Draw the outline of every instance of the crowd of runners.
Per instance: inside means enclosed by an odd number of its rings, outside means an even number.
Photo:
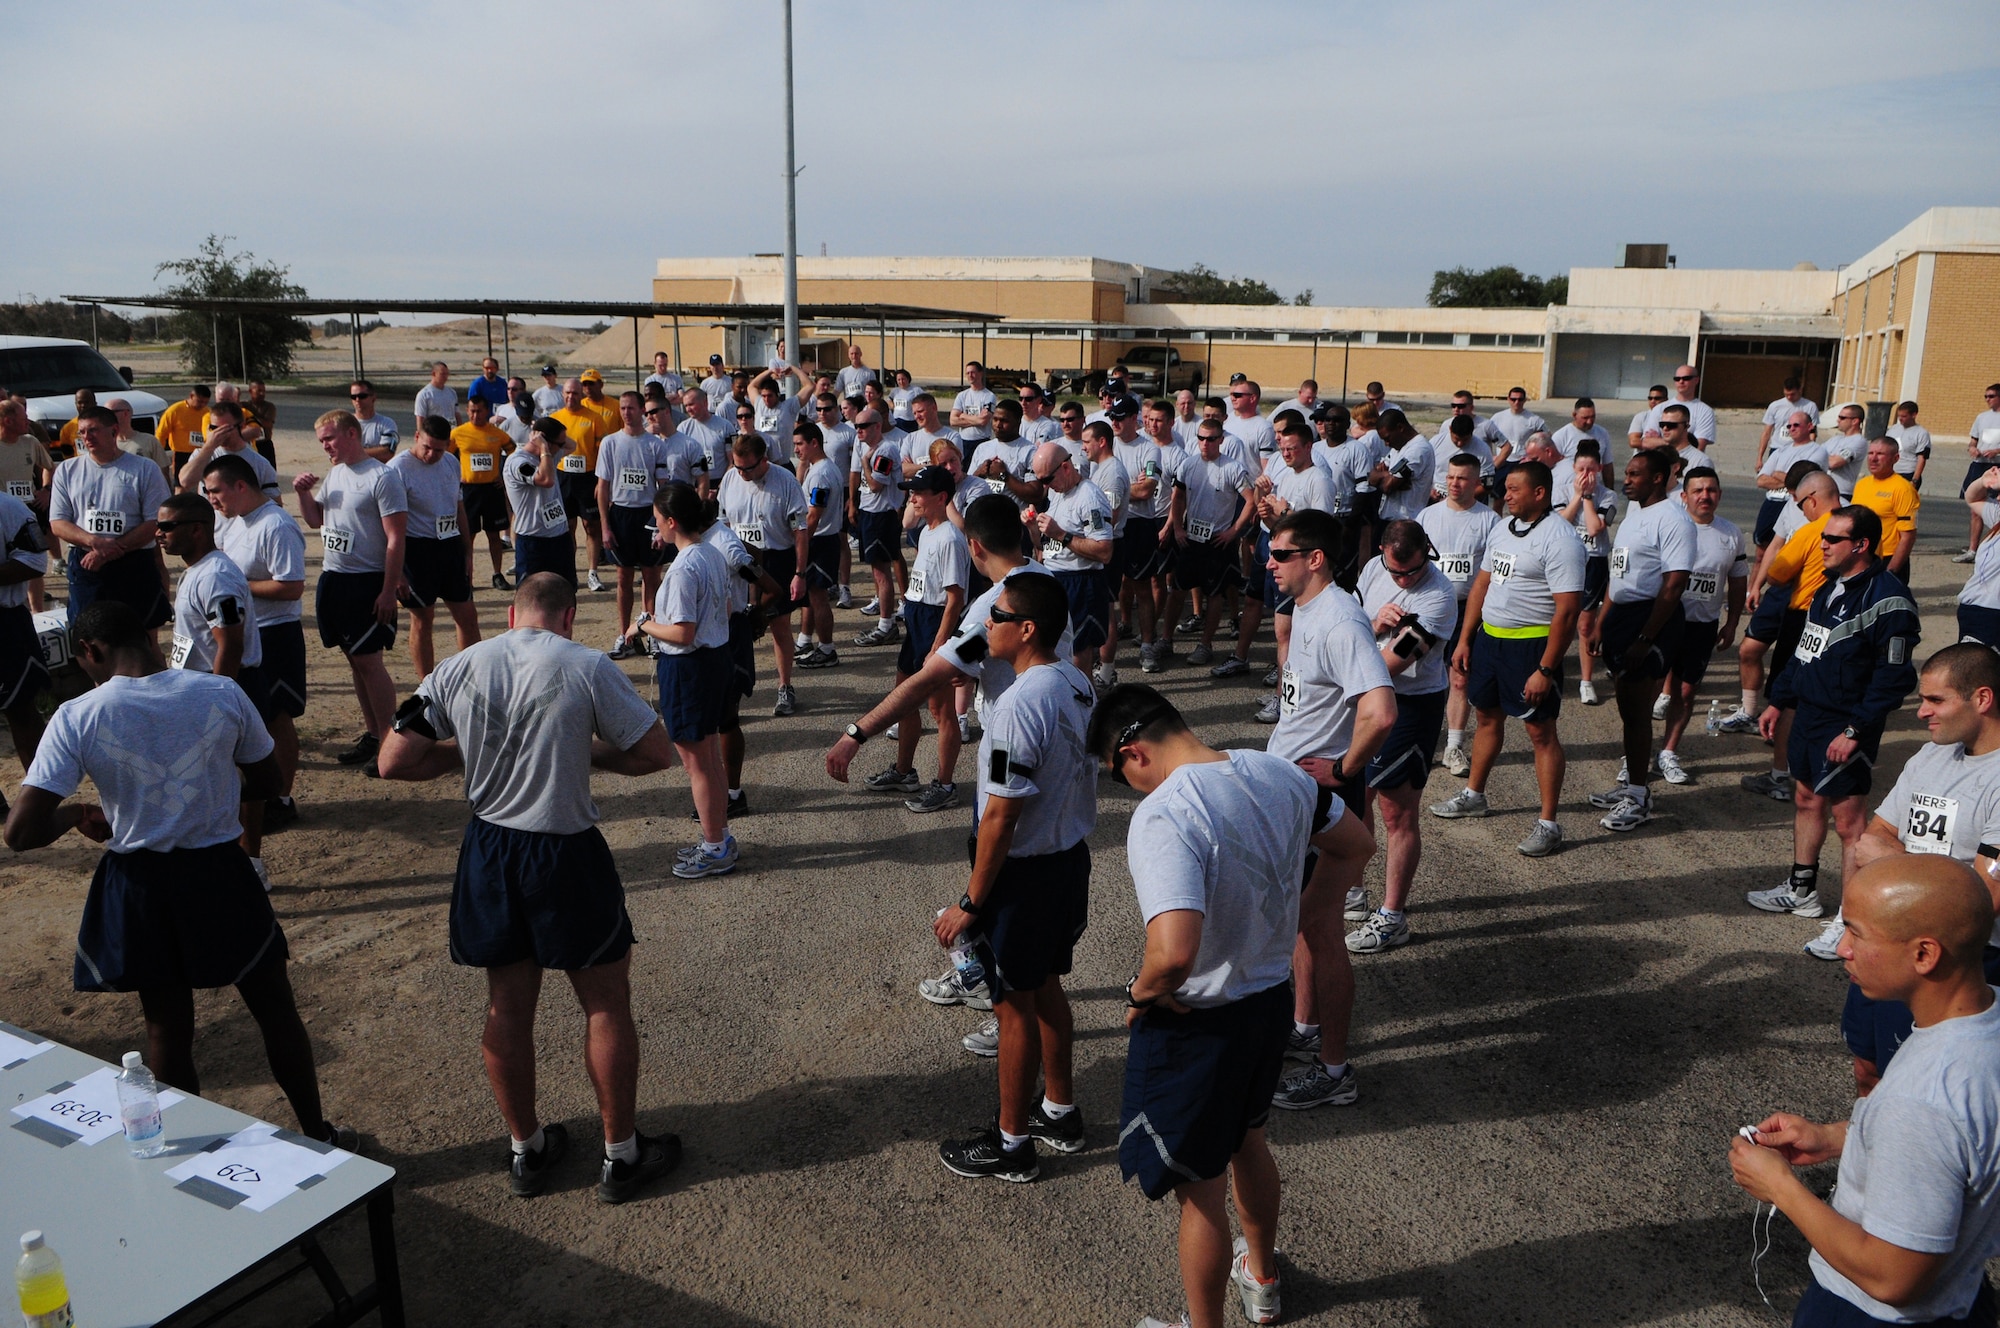
[[[590,778],[685,767],[698,831],[671,870],[689,880],[754,868],[731,828],[745,815],[743,706],[770,677],[772,715],[832,717],[798,678],[894,649],[895,685],[831,744],[826,773],[926,817],[972,802],[967,872],[939,888],[942,972],[913,983],[924,1000],[991,1013],[962,1043],[997,1062],[999,1107],[989,1127],[939,1146],[952,1173],[1022,1182],[1091,1139],[1073,1091],[1067,974],[1086,923],[1100,776],[1138,792],[1125,849],[1145,928],[1144,962],[1125,986],[1131,1042],[1116,1136],[1122,1171],[1151,1197],[1178,1196],[1187,1323],[1216,1324],[1231,1291],[1252,1323],[1278,1319],[1279,1169],[1264,1139],[1269,1112],[1353,1104],[1354,961],[1408,944],[1427,824],[1516,814],[1527,857],[1563,849],[1564,703],[1616,705],[1623,759],[1585,778],[1604,830],[1637,831],[1689,776],[1678,755],[1711,664],[1732,653],[1741,693],[1708,709],[1708,730],[1769,742],[1772,762],[1744,790],[1794,807],[1785,875],[1746,906],[1826,922],[1805,950],[1853,977],[1841,1021],[1869,1128],[1772,1115],[1733,1146],[1739,1182],[1785,1210],[1813,1242],[1817,1324],[1994,1315],[1980,1267],[2000,1241],[2000,1062],[1989,989],[2000,845],[2000,539],[2000,384],[1968,437],[1966,580],[1953,640],[1925,643],[1907,577],[1932,441],[1909,401],[1879,439],[1850,402],[1826,426],[1795,380],[1766,413],[1754,469],[1764,499],[1748,532],[1717,515],[1716,418],[1684,365],[1615,440],[1585,398],[1553,429],[1517,387],[1489,417],[1462,391],[1433,436],[1373,383],[1351,408],[1305,382],[1275,409],[1239,374],[1220,397],[1141,400],[1116,369],[1093,403],[993,389],[976,361],[949,399],[866,365],[858,346],[838,373],[774,363],[683,377],[662,354],[641,390],[610,393],[597,372],[504,379],[490,358],[461,394],[440,362],[402,423],[365,380],[313,426],[326,471],[280,480],[263,385],[198,387],[140,434],[124,401],[87,399],[53,438],[0,393],[0,704],[26,775],[5,823],[9,847],[33,850],[72,830],[104,844],[77,939],[76,989],[140,993],[152,1065],[165,1082],[196,1092],[192,989],[235,985],[262,1031],[273,1072],[307,1133],[355,1148],[355,1131],[324,1119],[260,842],[304,815],[294,797],[306,687],[307,530],[322,546],[311,602],[321,645],[346,660],[362,724],[339,763],[390,781],[462,777],[470,808],[449,911],[452,960],[488,971],[484,1064],[506,1126],[512,1192],[539,1194],[570,1140],[536,1111],[533,1021],[545,969],[566,973],[587,1016],[587,1065],[604,1121],[598,1196],[620,1203],[677,1164],[680,1140],[638,1132],[629,921]],[[1243,713],[1271,727],[1265,750],[1217,750],[1141,674],[1260,679]],[[42,718],[50,677],[30,613],[61,601],[87,691]],[[1496,807],[1486,790],[1512,720],[1532,749],[1536,805]],[[1892,780],[1874,771],[1888,718],[1913,700],[1931,738]],[[579,593],[613,595],[617,631],[601,644],[574,640]],[[1832,1208],[1802,1190],[1788,1166],[1842,1156]],[[482,640],[475,585],[511,595],[505,633]],[[383,659],[403,630],[419,686],[401,699]],[[1841,845],[1839,873],[1819,868],[1829,822]],[[456,649],[437,657],[437,604],[444,603]],[[654,676],[638,689],[619,662],[639,656]],[[1381,853],[1384,892],[1371,900],[1364,870]],[[894,752],[855,767],[877,738]]]

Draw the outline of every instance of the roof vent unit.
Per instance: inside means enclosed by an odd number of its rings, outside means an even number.
[[[1627,244],[1622,247],[1618,267],[1623,268],[1648,269],[1662,269],[1670,266],[1669,245],[1662,244]]]

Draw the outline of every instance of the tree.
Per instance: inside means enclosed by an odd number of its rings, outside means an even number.
[[[1512,265],[1503,265],[1477,272],[1461,267],[1435,272],[1427,303],[1433,307],[1479,307],[1490,308],[1535,307],[1567,303],[1568,276],[1555,276],[1545,279],[1523,273]]]
[[[1172,272],[1155,290],[1169,302],[1195,304],[1277,305],[1287,302],[1275,289],[1258,279],[1225,277],[1203,264],[1197,263],[1189,268]],[[1294,304],[1310,304],[1311,292],[1308,288],[1292,300]]]
[[[291,371],[292,346],[310,341],[309,326],[302,321],[277,312],[213,313],[202,310],[178,311],[167,319],[168,336],[182,340],[181,361],[196,378],[212,381],[238,374],[244,379],[277,377]],[[289,279],[289,269],[259,260],[251,252],[229,253],[229,237],[209,234],[194,257],[159,264],[154,276],[176,278],[159,293],[181,299],[304,299],[308,292]]]

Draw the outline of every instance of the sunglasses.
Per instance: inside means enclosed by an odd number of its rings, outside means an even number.
[[[1829,545],[1850,542],[1854,542],[1855,537],[1849,536],[1839,536],[1823,533],[1820,539],[1820,543]]]
[[[155,530],[161,532],[171,532],[179,527],[198,524],[187,520],[167,520],[155,522]]]
[[[1696,381],[1696,376],[1691,375],[1685,376],[1679,375],[1675,375],[1672,381],[1679,382],[1689,382]]]
[[[1382,563],[1384,570],[1393,578],[1398,580],[1419,575],[1426,571],[1430,564],[1428,561],[1407,569],[1398,569],[1389,565],[1386,560]]]
[[[998,623],[1023,623],[1031,620],[1031,615],[1005,610],[996,605],[989,609],[989,620]]]
[[[372,399],[373,393],[350,393],[349,400],[357,400]]]
[[[1070,458],[1065,457],[1055,468],[1045,475],[1038,472],[1030,471],[1031,477],[1040,483],[1047,484],[1066,467],[1072,466]]]
[[[1125,756],[1124,749],[1136,741],[1143,730],[1159,719],[1173,713],[1170,707],[1163,706],[1147,713],[1122,729],[1114,742],[1110,765],[1110,776],[1121,785],[1130,786],[1122,773]]]
[[[1271,560],[1280,563],[1286,563],[1295,557],[1304,555],[1310,551],[1296,548],[1282,548],[1273,546],[1268,549],[1268,555]]]
[[[1247,397],[1251,394],[1247,392],[1239,392],[1233,391],[1228,394],[1231,398],[1243,398]]]
[[[1666,421],[1662,420],[1658,426],[1662,433],[1669,431],[1679,431],[1686,427],[1683,423]]]

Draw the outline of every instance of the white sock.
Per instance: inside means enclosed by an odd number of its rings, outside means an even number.
[[[999,1131],[1005,1149],[1011,1151],[1020,1148],[1029,1141],[1029,1136],[1010,1134],[1003,1129]]]
[[[1339,1079],[1346,1071],[1348,1067],[1346,1062],[1335,1064],[1328,1063],[1321,1060],[1321,1064],[1325,1072],[1330,1078]]]
[[[1044,1115],[1053,1120],[1061,1119],[1076,1110],[1074,1104],[1056,1104],[1045,1095],[1042,1101],[1042,1108]]]
[[[1320,1032],[1320,1025],[1303,1023],[1295,1020],[1294,1025],[1295,1032],[1302,1037],[1310,1037],[1316,1035]]]
[[[1381,908],[1377,911],[1387,920],[1393,923],[1402,923],[1406,916],[1404,910],[1392,910],[1385,908]]]
[[[1448,729],[1447,744],[1449,749],[1464,750],[1466,729]]]
[[[711,842],[704,840],[701,847],[705,853],[711,856],[720,855],[724,850],[727,844],[720,842]]]
[[[878,625],[881,629],[886,630],[892,626],[892,618],[888,616],[880,616],[878,619]]]
[[[1755,709],[1757,694],[1755,689],[1740,691],[1740,708],[1744,713],[1753,715],[1757,713]]]
[[[727,792],[729,800],[736,800],[743,798],[743,790],[740,788],[730,788]]]
[[[1538,825],[1559,831],[1560,828],[1557,822],[1550,820],[1538,818]]]
[[[633,1135],[621,1143],[605,1145],[605,1156],[613,1161],[631,1164],[639,1160],[640,1152],[636,1130]]]
[[[282,796],[277,800],[282,804],[288,807],[293,806],[293,798],[288,795]]]
[[[510,1139],[513,1155],[518,1156],[541,1151],[545,1143],[545,1129],[539,1126],[529,1139]]]

